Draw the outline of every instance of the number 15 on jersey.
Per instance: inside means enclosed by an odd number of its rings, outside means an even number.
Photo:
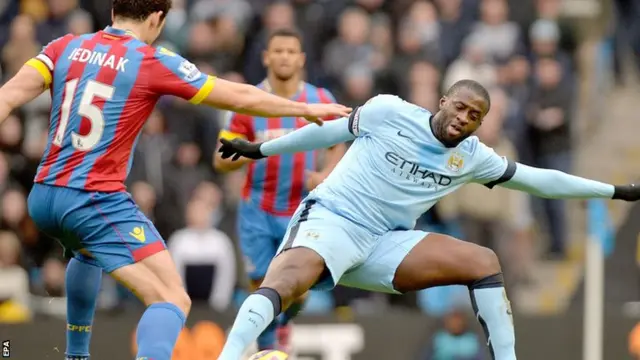
[[[77,113],[78,119],[85,118],[89,120],[91,127],[87,135],[81,135],[74,131],[71,132],[71,143],[74,148],[80,151],[89,151],[98,145],[102,137],[105,126],[105,122],[103,112],[101,108],[94,104],[96,98],[106,101],[111,100],[115,91],[114,87],[90,79],[87,83],[77,108]],[[63,143],[66,130],[69,124],[73,104],[78,87],[79,79],[74,79],[67,82],[65,86],[64,97],[61,108],[61,116],[57,131],[53,140],[53,144],[61,147]],[[75,126],[77,127],[81,126],[79,121]]]

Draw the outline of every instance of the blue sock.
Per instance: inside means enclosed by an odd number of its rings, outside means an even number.
[[[241,307],[218,360],[239,360],[248,346],[261,334],[280,312],[281,306],[281,300],[279,295],[275,290],[268,288],[260,288],[247,298]]]
[[[486,335],[492,358],[496,360],[516,360],[515,347],[515,334],[510,303],[507,297],[504,286],[503,275],[501,273],[484,278],[475,282],[469,286],[472,305],[478,319]]]
[[[91,336],[92,325],[102,278],[102,269],[98,267],[80,261],[74,258],[69,263],[66,270],[65,279],[65,285],[67,300],[66,360],[87,360],[89,357],[89,348]]]
[[[275,320],[270,323],[262,333],[258,336],[257,340],[258,350],[260,351],[265,350],[276,349],[276,335],[277,321]]]
[[[178,337],[185,323],[186,317],[182,310],[170,303],[156,303],[149,306],[144,313],[138,325],[137,332],[137,340],[138,350],[136,358],[147,358],[150,360],[170,360]]]
[[[279,318],[279,325],[284,326],[285,326],[294,318],[300,313],[304,306],[304,300],[297,300],[297,301],[293,303],[290,307],[281,314]]]

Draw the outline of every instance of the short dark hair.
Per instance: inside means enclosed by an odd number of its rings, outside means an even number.
[[[468,79],[464,79],[457,82],[452,85],[446,92],[445,96],[449,97],[454,95],[461,89],[465,88],[481,96],[487,103],[489,109],[491,105],[491,102],[489,93],[486,88],[476,81]]]
[[[296,38],[299,42],[302,48],[303,43],[303,39],[302,35],[297,29],[293,28],[282,28],[274,30],[270,33],[267,42],[268,45],[272,40],[273,39],[277,37],[287,37]]]
[[[161,11],[163,12],[162,19],[166,16],[171,8],[172,0],[113,0],[113,9],[114,17],[128,19],[138,21],[144,21],[152,14]]]

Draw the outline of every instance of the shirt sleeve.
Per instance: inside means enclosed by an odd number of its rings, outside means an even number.
[[[253,123],[253,119],[250,115],[228,112],[226,116],[225,124],[220,133],[220,138],[231,140],[238,137],[251,141],[255,141],[255,135]]]
[[[310,124],[278,138],[267,141],[260,146],[260,150],[263,155],[268,156],[277,155],[287,153],[303,152],[331,147],[337,144],[353,140],[355,136],[348,130],[348,118],[344,117],[333,121],[328,122],[321,126]]]
[[[576,176],[555,170],[531,167],[518,163],[516,169],[510,179],[502,184],[503,187],[515,190],[523,191],[536,196],[544,198],[559,199],[585,199],[600,198],[611,199],[616,191],[613,185],[581,177]]]
[[[478,147],[474,156],[477,159],[474,171],[473,181],[484,185],[490,188],[510,180],[514,175],[516,168],[515,162],[509,160],[505,157],[499,155],[491,148],[480,142],[478,142]]]
[[[73,35],[69,34],[65,36],[54,40],[47,44],[38,55],[26,62],[26,65],[33,67],[36,70],[43,76],[45,83],[45,88],[49,88],[53,80],[53,75],[57,61],[60,56],[64,51],[65,48],[74,37]]]
[[[176,96],[189,101],[194,104],[199,104],[208,96],[214,87],[216,78],[203,73],[192,63],[181,56],[162,47],[157,47],[151,66],[150,84],[152,91],[160,95],[169,95]]]
[[[379,95],[372,98],[365,104],[355,109],[349,117],[348,127],[350,132],[357,137],[368,135],[379,132],[385,122],[392,121],[399,107],[404,101],[398,97],[391,95]]]

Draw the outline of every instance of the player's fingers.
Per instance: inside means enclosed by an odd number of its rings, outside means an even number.
[[[338,115],[342,117],[348,117],[351,113],[354,110],[350,107],[346,107],[346,106],[339,105],[339,109],[337,110],[339,113]]]
[[[237,161],[241,156],[241,154],[239,153],[237,153],[233,156],[232,161]]]
[[[218,150],[218,152],[219,152],[223,154],[224,157],[228,152],[229,154],[230,148],[228,145],[224,144],[223,145],[222,144]],[[227,157],[229,156],[227,155],[226,155]]]
[[[314,117],[306,117],[306,120],[309,122],[316,124],[320,126],[322,126],[323,122],[320,118]]]
[[[352,110],[351,108],[336,104],[332,104],[330,108],[327,108],[326,112],[326,116],[329,117],[347,117],[351,114]]]

